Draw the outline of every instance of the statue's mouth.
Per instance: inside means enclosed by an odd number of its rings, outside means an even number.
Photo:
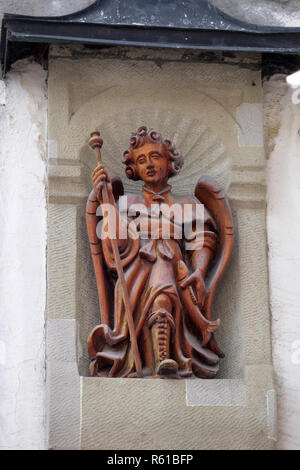
[[[155,170],[151,170],[147,172],[146,175],[149,176],[153,176],[157,173],[156,172]]]

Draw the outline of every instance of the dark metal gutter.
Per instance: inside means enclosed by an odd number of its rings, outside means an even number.
[[[92,45],[96,46],[119,45],[170,48],[180,48],[204,50],[239,51],[296,54],[300,54],[300,28],[260,26],[240,21],[224,13],[205,0],[188,0],[184,1],[158,0],[97,0],[92,6],[73,14],[60,17],[37,17],[5,14],[2,22],[1,55],[2,69],[5,74],[11,63],[23,55],[31,55],[35,44],[70,43]]]

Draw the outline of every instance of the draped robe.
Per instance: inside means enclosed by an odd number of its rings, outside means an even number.
[[[171,333],[170,350],[170,357],[179,363],[178,377],[185,377],[194,374],[200,377],[213,378],[218,370],[219,357],[208,345],[201,347],[202,337],[201,332],[196,328],[187,312],[187,307],[178,278],[178,263],[183,260],[190,274],[196,269],[192,257],[203,248],[211,250],[212,260],[215,252],[218,234],[217,226],[211,215],[195,197],[173,195],[169,185],[157,194],[145,186],[140,195],[127,195],[127,212],[124,218],[127,232],[134,222],[138,238],[130,236],[125,240],[119,241],[119,250],[131,306],[142,364],[144,376],[153,376],[155,372],[151,331],[148,322],[154,300],[162,293],[168,296],[172,305],[172,315],[174,323]],[[116,269],[110,239],[104,237],[101,242],[104,260],[110,274],[110,282],[114,282],[114,308],[109,325],[103,324],[97,326],[91,333],[89,343],[93,345],[90,349],[92,375],[115,377],[136,377],[133,350],[130,339],[122,296],[121,285],[116,276]],[[176,207],[181,209],[184,216],[181,224],[169,208]],[[169,224],[170,234],[166,237],[163,229],[165,224]],[[190,231],[187,239],[185,227],[188,226]],[[202,230],[194,231],[195,226],[200,226]],[[200,212],[202,220],[198,221]],[[139,207],[146,208],[138,211]],[[188,204],[189,210],[185,212]],[[152,238],[150,233],[152,228]],[[153,229],[155,234],[153,239]]]

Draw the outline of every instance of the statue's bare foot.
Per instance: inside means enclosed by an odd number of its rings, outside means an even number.
[[[158,375],[167,375],[176,374],[178,370],[178,365],[176,361],[172,359],[164,359],[164,360],[160,362],[157,368],[157,371],[156,371]]]

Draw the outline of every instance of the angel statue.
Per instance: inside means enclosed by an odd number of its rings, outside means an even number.
[[[229,204],[221,188],[211,177],[200,177],[195,189],[195,196],[174,194],[168,180],[182,169],[183,157],[170,140],[165,140],[159,133],[142,125],[131,137],[129,150],[125,151],[122,159],[127,177],[132,180],[141,180],[145,183],[140,193],[124,195],[121,179],[111,174],[102,164],[100,151],[103,142],[98,131],[91,134],[90,145],[97,153],[98,165],[92,175],[93,189],[88,199],[86,215],[88,234],[98,290],[101,321],[92,331],[88,339],[88,351],[91,359],[90,370],[92,376],[115,377],[127,377],[184,378],[192,376],[203,378],[214,378],[218,371],[220,358],[225,357],[214,336],[221,320],[212,320],[212,303],[216,288],[228,262],[233,244],[233,225]]]

